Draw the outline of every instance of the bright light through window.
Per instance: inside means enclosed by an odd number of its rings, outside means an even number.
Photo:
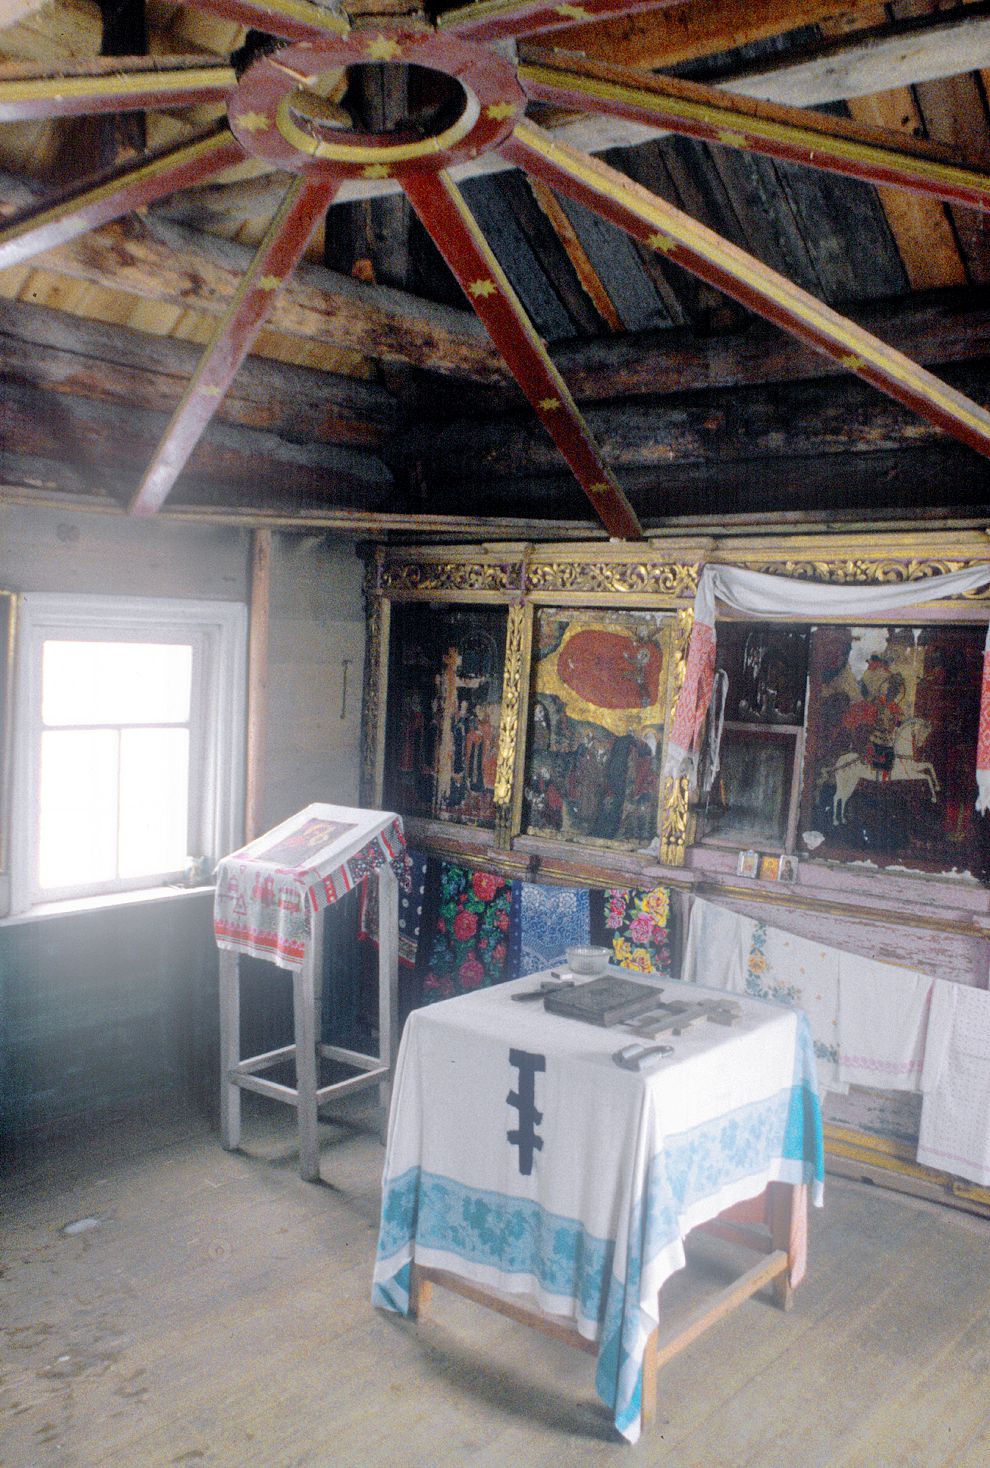
[[[180,872],[189,849],[189,779],[193,652],[192,645],[48,640],[42,650],[39,880],[42,891]]]

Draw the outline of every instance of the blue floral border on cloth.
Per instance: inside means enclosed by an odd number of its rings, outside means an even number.
[[[476,1265],[535,1279],[544,1291],[570,1299],[583,1318],[600,1321],[596,1390],[613,1413],[616,1430],[634,1442],[639,1436],[642,1402],[642,1362],[645,1339],[640,1302],[643,1267],[681,1237],[680,1219],[722,1189],[751,1177],[810,1184],[814,1203],[821,1202],[824,1179],[824,1151],[821,1112],[814,1080],[814,1058],[808,1023],[799,1015],[794,1084],[764,1100],[748,1104],[669,1140],[649,1164],[644,1188],[633,1206],[625,1278],[619,1278],[613,1269],[614,1241],[589,1237],[579,1222],[549,1213],[536,1202],[472,1188],[414,1167],[388,1182],[383,1197],[373,1304],[407,1316],[409,1312],[410,1256],[414,1245],[449,1252]],[[397,1261],[392,1273],[382,1276],[390,1261]]]
[[[543,970],[564,962],[567,946],[586,945],[590,942],[590,890],[514,881],[512,885],[510,912],[508,978],[514,978]]]

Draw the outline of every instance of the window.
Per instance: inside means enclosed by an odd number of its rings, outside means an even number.
[[[154,886],[179,877],[190,858],[214,860],[237,845],[240,802],[246,609],[233,604],[87,597],[29,595],[22,598],[15,717],[13,849],[11,903],[15,913],[41,903]]]

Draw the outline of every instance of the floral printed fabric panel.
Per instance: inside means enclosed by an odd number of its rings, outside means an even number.
[[[673,975],[670,893],[664,886],[645,891],[611,888],[604,891],[604,924],[607,944],[612,948],[612,962],[622,968],[645,973],[653,972],[669,976]]]
[[[587,945],[590,940],[590,892],[586,889],[567,888],[517,881],[512,884],[509,971],[510,978],[533,973],[566,961],[566,949],[572,945]]]
[[[503,878],[488,872],[467,870],[445,862],[441,868],[439,913],[429,955],[429,970],[423,982],[423,1000],[428,1003],[497,984],[507,977],[508,939],[510,924],[511,885]]]

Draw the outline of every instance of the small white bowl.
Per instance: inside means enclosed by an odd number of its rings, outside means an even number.
[[[611,957],[611,949],[604,947],[579,945],[566,948],[567,963],[575,975],[596,976],[605,972]]]

